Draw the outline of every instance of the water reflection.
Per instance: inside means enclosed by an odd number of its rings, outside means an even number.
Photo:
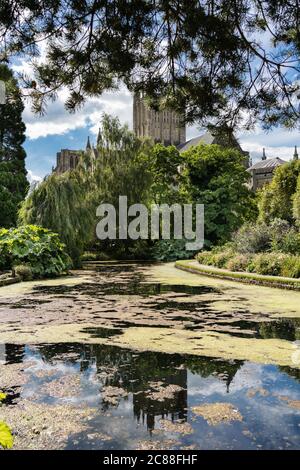
[[[294,400],[300,398],[299,371],[284,367],[258,365],[236,360],[228,361],[202,357],[171,355],[151,352],[139,353],[111,346],[74,344],[46,344],[36,346],[19,346],[13,349],[6,344],[6,364],[12,364],[12,354],[16,354],[17,360],[25,370],[27,380],[18,391],[17,402],[25,398],[38,403],[71,403],[76,406],[88,406],[97,410],[93,420],[88,424],[92,432],[109,432],[112,439],[101,448],[135,448],[140,439],[154,439],[160,441],[175,434],[161,431],[160,420],[166,419],[174,423],[189,423],[193,432],[184,436],[176,434],[176,446],[195,445],[200,448],[256,448],[261,445],[267,448],[300,447],[299,425],[300,416],[298,411],[289,407],[288,398],[280,399],[284,394]],[[193,416],[192,406],[213,402],[233,403],[243,416],[243,421],[210,426],[203,418]],[[89,448],[93,445],[85,432],[69,438],[68,448]],[[105,398],[105,390],[122,390],[122,396],[112,403]],[[152,393],[155,385],[162,393],[171,385],[175,390],[171,397]],[[79,376],[79,382],[73,383],[74,378]],[[12,394],[17,392],[11,387]]]

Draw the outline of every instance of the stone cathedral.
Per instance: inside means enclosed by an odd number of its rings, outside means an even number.
[[[150,109],[145,102],[144,97],[142,92],[134,94],[133,105],[133,128],[135,135],[141,138],[148,137],[153,139],[157,143],[159,142],[165,145],[173,145],[177,146],[186,142],[186,128],[184,120],[184,117],[173,111],[168,109],[157,111]]]
[[[208,130],[202,134],[196,137],[186,141],[186,128],[184,116],[181,115],[170,109],[163,109],[159,111],[152,110],[146,104],[143,93],[134,93],[133,102],[133,130],[137,137],[144,138],[149,138],[158,143],[176,146],[181,153],[194,146],[202,144],[217,144],[226,147],[236,148],[240,153],[244,155],[244,164],[251,175],[251,182],[249,185],[252,190],[256,190],[272,180],[274,171],[276,167],[285,163],[285,160],[278,158],[267,158],[264,150],[262,160],[253,165],[250,159],[249,152],[243,150],[232,132],[233,131],[226,132],[215,129],[214,131]],[[83,151],[77,150],[62,149],[57,155],[57,164],[53,171],[59,174],[64,173],[75,168],[78,164]],[[86,149],[90,154],[93,159],[97,159],[97,149],[90,142],[88,137]],[[295,146],[294,159],[298,159],[297,149]]]

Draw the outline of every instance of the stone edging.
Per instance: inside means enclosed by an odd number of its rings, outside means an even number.
[[[21,282],[21,278],[18,276],[14,277],[10,276],[9,277],[5,276],[0,276],[0,287],[2,287],[14,284]]]
[[[259,285],[300,291],[300,279],[287,278],[276,276],[266,276],[253,273],[230,271],[206,265],[202,265],[193,261],[175,261],[175,267],[182,270],[196,274],[203,275],[236,282],[243,282],[243,283]]]

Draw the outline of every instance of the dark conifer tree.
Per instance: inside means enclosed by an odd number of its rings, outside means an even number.
[[[0,227],[10,227],[16,225],[18,208],[21,202],[25,197],[29,186],[26,176],[25,162],[26,154],[23,145],[25,138],[25,126],[22,120],[22,113],[24,108],[17,82],[8,66],[4,64],[0,64],[0,80],[5,83],[5,103],[0,105]]]

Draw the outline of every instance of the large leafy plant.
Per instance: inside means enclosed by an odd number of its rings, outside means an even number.
[[[13,446],[13,435],[12,437],[11,431],[7,424],[4,422],[0,421],[0,446],[5,449],[9,449],[10,448]]]
[[[10,429],[6,423],[1,421],[0,422],[0,447],[4,448],[5,449],[11,448],[13,445],[13,437]],[[6,399],[6,394],[1,392],[0,393],[0,405],[1,407],[1,402]]]
[[[65,246],[61,243],[58,235],[48,230],[38,226],[30,225],[26,225],[13,229],[0,229],[0,269],[12,269],[20,264],[29,266],[30,267],[34,277],[38,278],[59,275],[66,271],[70,266],[70,259],[65,250]]]

